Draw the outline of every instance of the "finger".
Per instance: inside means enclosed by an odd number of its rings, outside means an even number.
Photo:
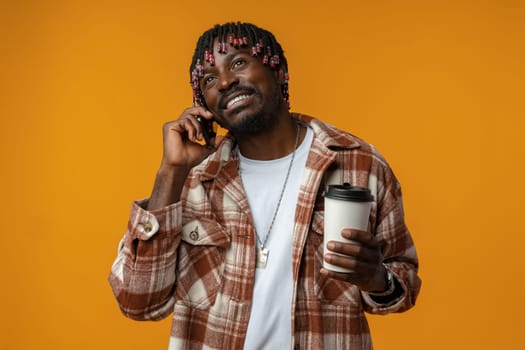
[[[347,269],[356,277],[360,277],[372,274],[375,270],[377,266],[377,262],[373,261],[367,261],[348,256],[343,256],[329,253],[324,256],[325,261],[332,265]]]
[[[348,256],[343,256],[336,254],[335,254],[328,253],[324,255],[324,260],[328,263],[332,265],[351,270],[353,270],[356,268],[357,260],[352,257]]]
[[[342,237],[349,240],[358,242],[366,246],[377,246],[377,243],[374,235],[367,231],[360,230],[351,228],[344,228],[341,233]]]
[[[196,118],[190,117],[186,119],[184,119],[183,124],[185,127],[188,134],[189,139],[194,142],[198,140],[202,139],[200,123],[195,119]]]
[[[360,244],[356,242],[357,243],[346,243],[338,241],[329,241],[326,247],[331,251],[335,253],[341,254],[349,256],[359,256],[363,246]]]
[[[195,119],[195,118],[190,115],[182,115],[178,120],[171,122],[165,124],[164,128],[166,138],[170,132],[175,132],[181,135],[184,139],[188,139],[191,141],[195,141],[197,136],[200,129],[199,123]]]
[[[201,139],[202,137],[201,125],[198,119],[198,118],[203,117],[199,114],[194,112],[198,112],[195,110],[190,110],[188,111],[182,116],[181,116],[180,120],[186,127],[190,127],[191,124],[191,132],[189,128],[188,131],[192,138],[193,141],[197,138]]]
[[[340,280],[347,281],[351,281],[353,276],[353,272],[348,272],[342,273],[344,272],[338,272],[326,269],[327,268],[321,268],[320,273],[323,275]]]
[[[354,280],[370,274],[373,272],[376,265],[375,264],[350,257],[333,254],[326,254],[325,257],[325,261],[332,265],[342,268],[347,269],[349,272],[340,273],[340,277],[347,276],[344,279],[350,280],[348,278]]]
[[[213,113],[201,106],[197,106],[188,109],[185,111],[188,116],[190,116],[192,122],[194,126],[197,131],[196,136],[199,140],[202,140],[204,136],[203,126],[201,123],[206,120],[211,120],[213,117]]]
[[[191,115],[195,117],[200,116],[204,117],[206,119],[212,119],[213,117],[213,113],[207,109],[201,106],[195,106],[193,107],[188,108],[184,111],[183,115],[186,114]]]
[[[335,253],[344,255],[349,257],[360,261],[374,263],[381,259],[381,253],[377,247],[372,247],[363,245],[359,243],[347,243],[336,241],[328,241],[327,246],[328,250]]]

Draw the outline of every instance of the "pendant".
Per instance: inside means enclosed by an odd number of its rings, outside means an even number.
[[[256,267],[259,268],[264,268],[266,267],[268,258],[269,250],[265,248],[261,248],[257,249],[257,258]]]

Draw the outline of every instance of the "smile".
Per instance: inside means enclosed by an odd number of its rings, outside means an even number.
[[[237,96],[232,99],[233,100],[228,101],[226,105],[226,109],[228,109],[233,106],[240,102],[241,101],[249,97],[250,96],[246,94],[242,94],[242,95]]]

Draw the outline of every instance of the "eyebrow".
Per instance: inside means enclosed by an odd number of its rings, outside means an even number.
[[[251,55],[247,52],[237,50],[235,51],[226,53],[225,60],[227,60],[230,62],[232,61],[234,57],[240,55],[244,54]],[[208,73],[216,68],[214,67],[216,66],[209,66],[209,65],[205,68],[204,69],[204,74]]]

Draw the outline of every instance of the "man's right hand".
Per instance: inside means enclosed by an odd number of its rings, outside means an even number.
[[[212,113],[201,106],[197,106],[186,109],[177,120],[165,123],[163,127],[163,155],[161,165],[156,178],[154,188],[147,207],[149,211],[167,206],[180,200],[180,196],[187,176],[190,170],[195,166],[202,162],[215,149],[197,142],[203,139],[202,129],[200,124],[197,119],[199,116],[205,119],[212,119]],[[219,143],[221,138],[217,137],[211,140],[216,147]]]
[[[212,113],[201,106],[186,108],[177,120],[165,123],[163,127],[163,144],[164,146],[161,167],[174,167],[189,170],[204,160],[210,154],[214,150],[199,143],[203,138],[202,129],[200,124],[197,119],[199,116],[205,119],[212,119]]]

